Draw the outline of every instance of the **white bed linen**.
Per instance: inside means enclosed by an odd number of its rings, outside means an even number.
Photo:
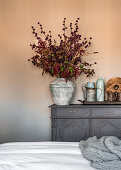
[[[83,157],[79,148],[79,143],[77,142],[27,142],[16,142],[14,143],[9,143],[1,144],[0,147],[0,170],[94,170],[90,165],[90,163]]]

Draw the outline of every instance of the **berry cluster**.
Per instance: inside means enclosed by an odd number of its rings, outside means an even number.
[[[40,37],[36,32],[34,27],[32,25],[32,32],[38,41],[38,45],[32,44],[30,44],[30,45],[34,51],[35,51],[36,55],[29,59],[34,65],[43,69],[43,74],[48,73],[52,76],[54,76],[67,79],[74,78],[76,79],[81,73],[85,73],[88,76],[95,74],[94,69],[90,69],[91,66],[97,62],[91,64],[85,61],[82,57],[82,56],[90,54],[87,50],[91,45],[91,36],[88,41],[87,38],[83,38],[83,40],[82,41],[82,37],[78,32],[79,29],[78,24],[79,18],[76,19],[75,26],[73,27],[71,22],[69,26],[70,33],[69,37],[66,33],[67,28],[68,29],[66,25],[66,18],[64,18],[63,22],[63,26],[62,31],[63,29],[63,35],[59,34],[58,35],[58,36],[60,40],[59,44],[57,44],[56,39],[52,40],[52,35],[50,30],[48,34],[43,30],[43,26],[42,26],[39,21],[38,24],[40,28]],[[98,52],[94,52],[92,53],[96,53]]]

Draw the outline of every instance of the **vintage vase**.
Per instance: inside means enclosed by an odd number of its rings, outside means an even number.
[[[82,89],[84,97],[84,101],[94,102],[96,99],[96,92],[95,83],[93,82],[87,82],[87,84],[82,84]]]
[[[103,93],[105,93],[104,90],[104,78],[100,77],[99,78],[96,83],[97,93],[96,92],[97,101],[104,101],[105,94]]]
[[[52,95],[53,100],[56,105],[69,105],[72,99],[74,91],[75,91],[75,85],[72,81],[68,80],[66,83],[66,80],[63,78],[57,78],[55,81],[50,84],[50,87]]]

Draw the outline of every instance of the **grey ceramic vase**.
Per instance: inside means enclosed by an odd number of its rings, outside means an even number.
[[[68,80],[67,83],[64,78],[57,78],[55,81],[50,84],[50,87],[52,95],[53,100],[56,105],[69,105],[72,99],[75,88],[75,84],[71,81]]]

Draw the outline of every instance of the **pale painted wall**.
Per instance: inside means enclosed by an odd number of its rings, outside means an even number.
[[[42,76],[40,70],[33,67],[33,65],[26,60],[34,54],[28,44],[34,41],[30,26],[35,25],[39,20],[47,31],[52,30],[53,35],[60,34],[62,22],[64,17],[68,18],[69,22],[73,22],[78,17],[80,17],[80,33],[87,37],[92,36],[94,45],[92,49],[99,51],[99,54],[94,56],[89,56],[88,58],[99,63],[95,67],[96,74],[93,78],[87,79],[90,81],[95,81],[98,76],[104,76],[106,81],[111,77],[116,76],[121,76],[121,0],[43,0],[0,0],[0,142],[11,141],[29,141],[50,140],[51,133],[50,126],[50,112],[47,106],[53,104],[49,89],[49,84],[55,78],[52,78],[47,75]],[[77,87],[74,103],[78,103],[77,101],[81,96],[81,83],[88,81],[84,75],[76,81]]]

